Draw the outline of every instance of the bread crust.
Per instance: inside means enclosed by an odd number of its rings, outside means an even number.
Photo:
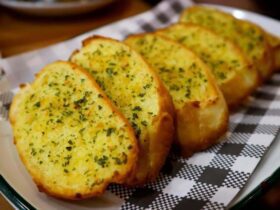
[[[234,109],[246,99],[258,86],[260,82],[260,78],[258,72],[253,66],[247,59],[240,48],[230,41],[222,37],[211,30],[202,26],[190,23],[185,24],[183,23],[179,23],[171,25],[166,28],[159,29],[155,33],[157,34],[173,40],[177,42],[178,41],[172,38],[168,35],[168,30],[171,30],[174,34],[177,26],[182,30],[189,31],[193,29],[198,29],[200,34],[205,34],[210,35],[220,42],[222,41],[229,48],[230,52],[225,51],[225,49],[216,49],[217,54],[223,54],[227,55],[229,53],[234,54],[237,61],[241,63],[242,67],[237,67],[234,71],[234,75],[227,79],[222,82],[219,81],[219,78],[214,76],[221,90],[230,109]],[[191,48],[187,43],[181,42],[183,43],[178,42],[186,47],[190,50],[196,52],[196,50]],[[221,58],[225,61],[229,63],[232,61]],[[232,71],[232,70],[228,64],[228,70]],[[198,53],[197,53],[198,57],[202,56]],[[215,63],[217,61],[212,59]],[[215,44],[211,42],[210,44]],[[175,28],[175,30],[172,29]]]
[[[229,23],[231,19],[232,20],[237,20],[238,24],[238,27],[245,27],[249,26],[255,30],[259,34],[262,36],[261,43],[258,47],[262,47],[262,52],[261,56],[259,56],[254,60],[253,61],[252,56],[248,56],[249,60],[253,63],[255,67],[259,72],[260,75],[262,79],[262,82],[268,79],[269,79],[273,72],[273,67],[272,50],[269,44],[264,31],[261,27],[249,21],[237,19],[230,14],[219,10],[217,9],[213,9],[211,8],[212,13],[214,11],[221,16],[222,16],[221,19],[228,20]],[[186,9],[186,10],[182,12],[180,18],[180,22],[185,22],[184,17],[186,14],[202,10],[206,8],[207,10],[207,7],[201,6],[193,6]],[[240,46],[239,41],[235,41],[242,39],[242,36],[234,37],[235,40],[232,39],[233,36],[231,37],[224,36],[228,39],[235,42],[244,52],[244,46]],[[209,27],[215,31],[212,27],[210,26],[206,26],[205,24],[201,24],[204,25],[202,26]],[[218,31],[216,31],[218,33],[224,35]],[[202,23],[198,23],[196,24],[200,24]],[[215,24],[215,22],[212,23]]]
[[[36,76],[36,79],[41,77],[41,75],[48,71],[48,67],[52,65],[63,65],[68,67],[72,69],[75,73],[85,75],[89,81],[92,89],[100,94],[104,99],[104,104],[111,110],[112,110],[121,121],[124,122],[126,131],[130,139],[132,147],[130,151],[127,156],[127,161],[121,172],[115,171],[110,178],[104,180],[104,182],[96,185],[92,188],[83,188],[79,187],[78,189],[70,183],[67,188],[63,187],[58,184],[55,185],[47,182],[44,178],[42,171],[39,171],[37,167],[31,164],[30,161],[18,144],[19,139],[14,137],[14,142],[17,148],[20,158],[26,167],[32,178],[38,187],[39,191],[44,192],[49,195],[59,198],[70,200],[78,200],[100,195],[103,194],[107,186],[111,183],[124,183],[131,173],[135,170],[136,166],[135,162],[137,161],[138,157],[138,144],[134,134],[133,128],[132,128],[127,120],[117,109],[110,101],[97,84],[90,74],[84,70],[73,63],[61,61],[57,61],[44,67]],[[21,89],[19,93],[15,96],[12,102],[11,107],[9,114],[9,119],[13,128],[16,129],[17,118],[20,116],[21,110],[18,110],[18,106],[21,102],[25,95],[29,90],[35,84],[36,80],[32,84],[21,85]]]
[[[159,105],[160,109],[159,113],[153,120],[152,125],[149,129],[149,131],[145,138],[147,145],[140,146],[140,149],[137,167],[134,174],[131,175],[127,180],[125,184],[128,186],[143,186],[145,183],[153,181],[156,179],[161,169],[164,164],[173,142],[175,138],[175,121],[174,123],[175,116],[175,112],[171,96],[165,93],[168,91],[166,89],[158,78],[158,76],[156,76],[158,84],[158,91],[160,95]]]
[[[220,109],[225,103],[224,99],[219,96],[215,102],[214,100],[212,104],[209,104],[202,109],[199,102],[187,103],[185,105],[181,110],[177,110],[177,129],[178,137],[175,143],[178,145],[182,156],[186,157],[190,157],[196,152],[202,151],[219,142],[226,133],[228,128],[229,113],[227,109]],[[216,125],[213,121],[217,121]]]
[[[274,71],[280,71],[280,45],[278,46],[273,48],[274,60],[274,68],[273,66]]]
[[[147,67],[145,70],[149,72],[155,82],[157,86],[157,91],[159,100],[157,106],[159,107],[159,111],[155,117],[153,118],[151,126],[147,130],[146,136],[139,140],[139,156],[136,168],[132,174],[126,179],[125,185],[130,186],[141,186],[150,181],[154,180],[157,176],[164,163],[167,156],[171,147],[174,137],[174,117],[175,113],[173,103],[171,98],[168,92],[157,75],[137,52],[138,57]],[[118,41],[110,38],[99,36],[93,36],[89,37],[82,42],[84,48],[97,40],[110,41],[112,45],[122,43]],[[83,48],[80,51],[78,50],[71,55],[69,60],[74,60],[75,55],[77,55]],[[132,50],[129,46],[125,45],[128,49]]]
[[[191,156],[196,152],[202,151],[219,142],[226,133],[228,129],[229,119],[229,111],[225,100],[222,93],[219,88],[210,70],[205,64],[204,72],[207,72],[208,78],[207,78],[212,85],[216,92],[217,96],[214,100],[202,105],[200,101],[195,101],[190,103],[186,103],[183,109],[177,110],[177,134],[178,136],[175,143],[179,145],[180,151],[182,156],[187,157]]]
[[[189,157],[195,152],[200,151],[209,147],[218,142],[221,137],[226,133],[228,126],[228,121],[229,115],[227,106],[223,96],[216,83],[210,71],[206,65],[201,61],[201,65],[207,76],[207,79],[211,85],[216,95],[217,96],[213,99],[205,101],[193,101],[185,102],[183,108],[176,108],[176,138],[175,142],[179,147],[181,154],[185,157]],[[130,35],[124,42],[133,47],[129,40],[144,37],[150,34],[148,33],[142,33],[144,34]],[[166,44],[171,43],[189,51],[188,49],[181,45],[171,40],[161,36],[149,33],[155,36],[162,37],[160,38],[166,40]],[[190,55],[197,57],[195,54],[190,51]],[[199,58],[196,59],[200,60]]]

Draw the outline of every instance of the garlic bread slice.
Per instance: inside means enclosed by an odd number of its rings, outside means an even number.
[[[164,163],[172,143],[174,132],[174,125],[173,121],[174,109],[171,98],[158,76],[147,64],[139,54],[126,45],[118,41],[107,38],[95,36],[87,39],[83,42],[83,47],[72,55],[70,60],[86,69],[96,80],[100,86],[129,121],[135,130],[135,134],[139,141],[140,152],[136,172],[127,181],[126,185],[141,185],[151,180],[155,179]]]
[[[257,70],[253,68],[253,67],[239,48],[234,44],[208,29],[199,25],[178,23],[157,31],[156,33],[171,39],[181,44],[190,49],[198,55],[210,68],[224,96],[227,103],[230,108],[236,107],[256,89],[259,81]]]
[[[172,96],[174,105],[176,110],[176,117],[177,143],[180,147],[181,152],[183,156],[190,156],[195,152],[205,149],[217,142],[220,138],[227,131],[228,121],[228,110],[224,98],[207,66],[201,59],[188,49],[175,42],[155,34],[142,34],[129,36],[124,42],[141,54],[160,76]]]
[[[9,115],[13,130],[15,144],[21,159],[31,175],[39,190],[56,197],[75,200],[101,195],[109,183],[123,183],[134,170],[138,155],[138,146],[131,125],[109,100],[88,73],[76,65],[66,62],[59,61],[48,65],[37,75],[34,83],[23,85],[13,100]]]
[[[193,23],[198,24],[211,29],[224,37],[229,39],[239,46],[248,57],[250,61],[255,65],[260,74],[262,79],[265,80],[269,78],[272,74],[273,64],[272,53],[268,42],[266,38],[265,33],[260,27],[250,22],[238,19],[233,16],[229,14],[216,9],[211,8],[202,6],[193,6],[183,11],[180,17],[180,22],[185,23]]]

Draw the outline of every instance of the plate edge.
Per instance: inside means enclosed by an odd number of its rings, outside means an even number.
[[[0,192],[4,197],[5,199],[9,199],[7,200],[15,206],[13,207],[15,207],[20,210],[36,210],[36,208],[35,208],[29,203],[20,195],[13,189],[3,177],[4,176],[0,175]]]

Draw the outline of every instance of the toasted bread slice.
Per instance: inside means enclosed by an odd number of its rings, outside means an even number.
[[[258,70],[261,76],[264,80],[268,79],[272,73],[273,65],[273,60],[271,54],[272,53],[268,42],[266,38],[265,33],[260,27],[250,22],[234,18],[233,16],[227,13],[212,8],[200,6],[194,6],[187,9],[181,14],[180,18],[180,22],[185,23],[192,23],[199,24],[205,27],[209,28],[223,36],[229,39],[235,43],[241,48]]]
[[[174,132],[174,123],[173,121],[174,109],[171,98],[158,76],[147,64],[139,54],[126,45],[113,39],[95,36],[87,39],[83,43],[83,48],[72,55],[71,61],[87,69],[96,80],[109,97],[130,122],[139,141],[140,152],[138,165],[135,174],[130,177],[127,181],[127,185],[141,185],[148,181],[155,179],[164,163],[172,143]]]
[[[279,71],[280,69],[280,38],[271,34],[267,33],[266,32],[266,36],[269,43],[272,49],[273,59],[274,59],[273,66],[273,70],[275,71]]]
[[[109,100],[88,73],[75,65],[70,63],[60,61],[47,65],[36,77],[34,83],[24,85],[13,100],[9,115],[14,133],[14,141],[21,158],[39,189],[39,190],[56,197],[75,200],[102,194],[109,183],[123,183],[135,168],[138,154],[138,145],[132,128],[128,122]]]
[[[190,49],[198,55],[210,68],[225,98],[227,103],[230,108],[236,107],[249,95],[255,90],[259,82],[257,70],[254,68],[236,45],[204,27],[199,25],[178,23],[157,31],[158,34],[169,38],[181,44]]]
[[[130,35],[124,42],[129,45],[140,53],[155,70],[160,76],[172,96],[174,105],[176,110],[177,140],[176,144],[179,144],[182,155],[187,157],[191,155],[195,152],[206,148],[217,142],[222,135],[226,132],[228,124],[228,110],[224,98],[207,66],[191,51],[179,44],[175,42],[155,34]]]

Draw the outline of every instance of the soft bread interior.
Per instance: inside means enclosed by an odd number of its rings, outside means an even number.
[[[130,185],[140,185],[155,178],[163,164],[167,155],[173,139],[174,128],[173,121],[173,106],[171,98],[158,76],[147,64],[142,57],[128,46],[115,40],[102,37],[93,37],[84,41],[82,49],[71,56],[70,60],[86,69],[92,75],[103,90],[130,122],[140,143],[140,156],[136,174],[131,176],[131,179],[126,182]]]
[[[190,49],[198,55],[209,67],[223,93],[229,107],[235,107],[243,101],[256,87],[258,83],[258,74],[242,52],[235,44],[227,40],[215,33],[199,25],[178,23],[157,31],[156,33],[160,35],[171,39],[181,44]]]
[[[155,70],[160,76],[171,95],[176,109],[177,143],[180,145],[183,156],[190,156],[194,151],[198,151],[206,148],[215,143],[225,132],[227,128],[228,118],[228,113],[227,106],[221,93],[211,73],[208,68],[194,53],[177,43],[157,35],[153,34],[143,34],[128,37],[125,42],[140,53]]]
[[[200,6],[194,6],[187,9],[181,14],[180,18],[180,22],[185,23],[193,23],[198,24],[211,29],[216,32],[225,37],[229,39],[238,45],[248,57],[258,70],[261,76],[264,80],[268,78],[271,74],[273,65],[270,47],[267,40],[265,36],[265,32],[258,26],[252,23],[242,20],[238,19],[231,15],[227,13],[212,8]]]
[[[37,76],[33,83],[22,88],[13,101],[10,112],[10,120],[13,128],[15,143],[20,156],[37,185],[39,189],[57,197],[68,199],[78,199],[101,194],[110,182],[123,183],[125,179],[134,168],[137,157],[138,149],[135,137],[132,129],[126,120],[113,106],[90,76],[84,71],[72,64],[65,62],[56,62],[46,66]]]

